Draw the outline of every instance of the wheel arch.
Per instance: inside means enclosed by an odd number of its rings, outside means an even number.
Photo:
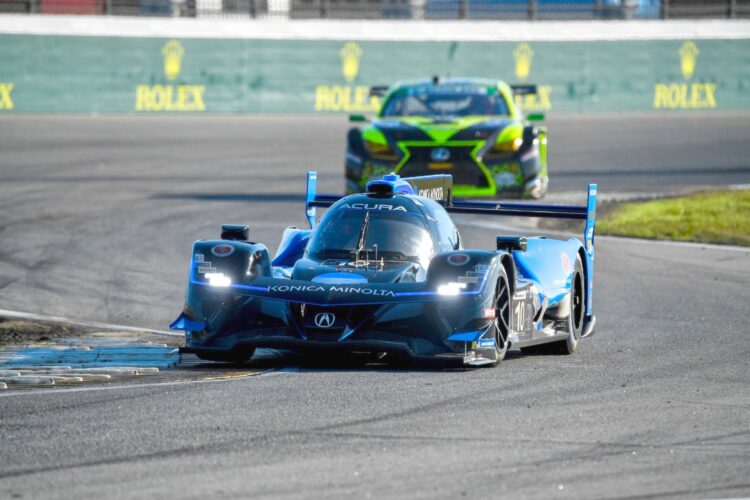
[[[593,307],[590,308],[591,300],[589,296],[593,287],[591,283],[592,278],[591,271],[589,268],[589,260],[583,247],[584,246],[580,246],[577,251],[578,256],[581,260],[584,276],[584,281],[585,285],[584,287],[586,298],[586,312],[585,316],[589,317],[593,315]]]
[[[500,257],[500,262],[502,266],[505,270],[508,278],[511,293],[515,292],[517,275],[515,263],[511,254],[505,251]]]

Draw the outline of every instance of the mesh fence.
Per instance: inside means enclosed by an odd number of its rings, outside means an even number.
[[[13,13],[70,14],[103,15],[224,18],[311,19],[382,19],[471,20],[536,20],[645,19],[750,18],[750,0],[471,0],[0,0],[0,12]]]

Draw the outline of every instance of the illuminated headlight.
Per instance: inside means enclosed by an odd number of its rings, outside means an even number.
[[[210,286],[219,287],[227,287],[231,285],[231,281],[230,277],[226,276],[222,273],[206,273],[205,275],[208,280]]]
[[[523,143],[523,139],[521,137],[517,137],[517,138],[507,141],[496,143],[492,148],[493,151],[498,152],[513,152],[518,151],[521,147]]]
[[[459,294],[461,290],[466,288],[466,283],[461,283],[451,282],[438,286],[437,291],[439,295],[450,296],[455,296]]]

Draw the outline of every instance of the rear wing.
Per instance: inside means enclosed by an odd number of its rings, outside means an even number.
[[[445,207],[448,212],[521,217],[555,218],[560,219],[570,219],[586,221],[583,240],[588,253],[592,255],[594,246],[594,231],[596,219],[597,184],[589,184],[587,194],[586,205],[576,206],[550,205],[523,203],[468,201],[454,200]]]
[[[451,175],[432,175],[406,178],[402,178],[395,174],[389,174],[378,179],[372,180],[366,184],[366,192],[383,193],[399,193],[416,195],[435,200],[447,207],[452,202],[453,180]],[[345,196],[317,194],[317,172],[308,172],[306,195],[306,216],[311,228],[315,227],[316,207],[329,207]]]
[[[315,227],[317,211],[317,207],[321,207],[325,208],[329,207],[345,196],[333,195],[317,194],[317,172],[309,171],[307,176],[306,199],[306,216],[311,229]]]
[[[367,186],[368,190],[398,192],[423,196],[434,199],[442,204],[448,212],[503,216],[569,219],[586,221],[584,232],[584,244],[588,254],[593,256],[594,244],[594,233],[596,218],[597,184],[588,184],[586,205],[571,206],[539,204],[452,200],[452,177],[448,175],[441,175],[407,178],[401,178],[393,173],[380,179],[369,182]],[[306,215],[311,228],[315,227],[316,207],[329,207],[344,197],[339,195],[317,194],[317,172],[308,172],[306,196]]]
[[[374,86],[371,86],[369,90],[369,96],[375,96],[380,97],[385,96],[389,88],[389,86],[385,85],[378,85]]]

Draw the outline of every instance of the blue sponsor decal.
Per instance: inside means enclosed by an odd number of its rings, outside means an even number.
[[[337,272],[333,273],[327,273],[316,276],[310,280],[314,283],[331,284],[333,285],[338,284],[364,284],[368,282],[367,277],[354,273]]]
[[[484,334],[486,330],[476,330],[474,331],[456,333],[450,336],[446,339],[447,341],[458,342],[474,342],[478,341],[480,337]]]

